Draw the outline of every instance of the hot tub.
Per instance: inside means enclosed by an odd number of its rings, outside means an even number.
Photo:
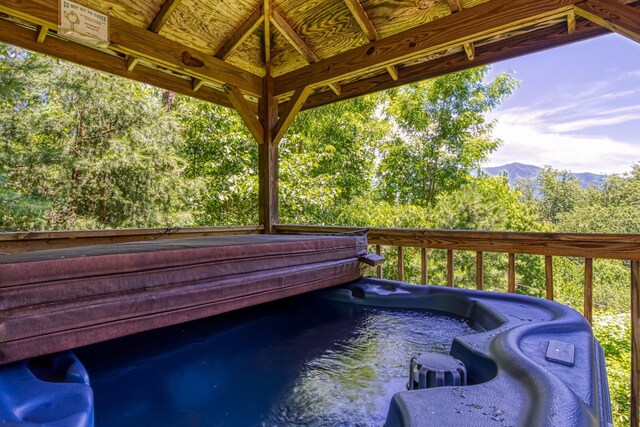
[[[69,393],[67,375],[53,384],[44,372],[50,364],[21,362],[3,367],[0,378],[9,379],[12,371],[32,372],[35,380],[52,384],[47,390],[51,406],[73,404],[78,416],[64,412],[66,422],[49,421],[51,425],[91,425],[95,411],[95,425],[238,426],[302,425],[325,426],[482,426],[573,426],[610,425],[611,417],[603,353],[584,317],[572,309],[556,303],[524,296],[427,286],[364,278],[348,284],[188,323],[150,331],[75,349],[74,353],[91,380],[91,387],[76,395]],[[3,416],[11,415],[16,423],[30,421],[19,416],[29,411],[11,411],[11,404],[29,408],[29,403],[5,400]],[[71,363],[75,385],[82,386],[77,363]],[[3,382],[3,391],[12,390],[10,383]],[[52,391],[55,385],[60,387],[59,395]],[[41,392],[37,404],[44,405]]]

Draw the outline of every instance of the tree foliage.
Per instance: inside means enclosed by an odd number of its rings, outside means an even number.
[[[503,98],[511,93],[517,82],[507,74],[498,75],[491,83],[484,83],[489,68],[481,67],[410,85],[391,92],[385,111],[398,127],[397,135],[387,144],[381,165],[380,190],[382,197],[389,202],[425,206],[434,204],[438,195],[459,188],[471,179],[471,175],[500,143],[492,135],[493,123],[486,121],[485,114],[499,104]]]

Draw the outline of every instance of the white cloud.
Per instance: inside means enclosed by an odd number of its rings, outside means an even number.
[[[566,169],[575,172],[588,172],[609,174],[629,172],[632,164],[640,161],[640,147],[630,144],[604,137],[596,137],[556,133],[538,129],[534,126],[521,123],[510,123],[506,120],[499,119],[493,134],[502,139],[505,143],[490,156],[489,166],[495,166],[513,162],[518,162],[540,166],[549,165],[558,169]]]

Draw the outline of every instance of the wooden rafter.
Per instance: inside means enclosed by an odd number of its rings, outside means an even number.
[[[332,81],[353,77],[383,68],[387,65],[418,58],[453,47],[528,26],[554,18],[566,16],[577,0],[541,0],[534,2],[527,0],[490,0],[476,6],[376,41],[292,71],[276,78],[276,96],[294,91],[297,87],[306,86],[318,87]]]
[[[475,57],[475,45],[472,41],[471,43],[465,43],[462,45],[467,56],[471,62]],[[462,6],[459,0],[447,0],[450,9],[452,13],[456,13],[462,11]]]
[[[270,0],[264,0],[264,6],[263,4],[264,14],[263,12],[264,20],[263,26],[264,32],[264,57],[265,67],[267,70],[267,74],[270,74],[271,62],[271,33],[272,9]]]
[[[276,9],[271,9],[271,15],[272,21],[275,27],[296,50],[301,56],[303,56],[308,63],[315,63],[321,60],[301,37],[297,33],[285,19]],[[341,87],[339,83],[335,82],[329,82],[328,85],[336,95],[340,95],[341,91]]]
[[[293,121],[295,117],[302,107],[307,98],[312,92],[311,88],[307,87],[299,88],[288,102],[284,110],[274,128],[273,133],[273,143],[277,144],[281,139]]]
[[[231,84],[252,95],[260,96],[261,90],[261,78],[258,76],[197,50],[111,16],[109,19],[110,49],[137,58],[144,58],[150,62],[188,76],[212,81],[221,84]],[[32,23],[50,28],[58,28],[58,2],[43,0],[0,0],[0,12],[19,18]]]
[[[370,20],[366,12],[359,1],[360,0],[344,0],[351,13],[363,32],[371,42],[375,41],[379,39],[379,34],[372,22]],[[394,80],[398,80],[398,68],[394,65],[391,64],[386,66],[386,68],[390,75]]]
[[[193,79],[192,82],[192,90],[195,92],[199,90],[204,85],[204,81],[199,79]]]
[[[128,71],[128,60],[126,59],[58,38],[48,36],[41,44],[36,41],[36,31],[5,20],[0,20],[0,41],[26,49],[62,59],[102,71],[159,87],[179,93],[196,97],[203,100],[228,107],[232,106],[224,92],[208,87],[204,87],[195,94],[192,90],[191,82],[187,79],[146,67],[136,67],[133,71]],[[257,109],[254,103],[250,108]]]
[[[457,12],[462,11],[462,7],[460,1],[461,0],[447,0],[449,7],[452,12],[453,13]]]
[[[227,59],[236,48],[240,45],[264,22],[263,5],[261,5],[253,11],[253,12],[231,36],[217,52],[214,56],[223,60]]]
[[[491,44],[476,48],[476,56],[470,65],[466,54],[462,52],[412,66],[402,68],[402,78],[395,82],[387,74],[381,74],[343,86],[343,95],[337,96],[329,92],[321,92],[310,96],[302,109],[308,109],[359,96],[393,88],[450,73],[463,70],[470,66],[479,66],[568,44],[608,33],[606,29],[586,20],[579,20],[576,24],[576,32],[567,36],[566,27],[564,23],[520,35]]]
[[[236,110],[244,122],[251,133],[259,144],[264,143],[264,131],[262,125],[244,97],[242,93],[237,87],[230,85],[225,85],[224,89],[228,96],[231,104]]]
[[[576,14],[574,10],[567,15],[567,30],[569,34],[575,32],[576,24]]]
[[[37,43],[43,43],[48,33],[48,28],[44,26],[38,26],[37,29],[37,35],[36,39]]]
[[[161,9],[148,27],[148,30],[158,34],[162,28],[166,23],[169,19],[172,14],[179,5],[181,0],[166,0]]]
[[[127,69],[129,72],[133,71],[139,62],[139,59],[131,56],[130,55],[127,59]]]
[[[577,15],[587,19],[612,31],[629,38],[640,43],[640,11],[633,7],[626,5],[615,0],[589,0],[576,6],[575,11]]]

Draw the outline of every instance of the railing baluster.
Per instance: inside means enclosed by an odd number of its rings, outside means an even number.
[[[428,270],[427,257],[427,249],[425,248],[421,248],[421,281],[422,285],[426,285],[428,282],[428,273],[427,268]]]
[[[631,401],[631,426],[637,426],[640,424],[640,332],[640,261],[631,261],[631,341]]]
[[[398,272],[398,280],[400,281],[404,281],[404,251],[402,246],[398,246],[398,266],[397,264]]]
[[[483,252],[476,252],[476,285],[478,290],[482,290],[483,288]]]
[[[511,293],[515,293],[516,282],[515,273],[515,254],[513,253],[509,253],[508,258],[508,292]]]
[[[593,274],[593,258],[585,258],[585,269],[584,292],[584,304],[583,313],[585,318],[592,324],[592,316],[593,294],[592,284]]]
[[[552,256],[545,256],[545,270],[546,292],[546,299],[553,301],[554,297],[553,280],[553,269]]]
[[[447,286],[449,287],[453,287],[454,285],[454,257],[453,250],[449,249],[448,251],[447,249]]]
[[[380,279],[382,279],[382,264],[381,264],[376,267],[376,277]],[[380,256],[381,256],[381,245],[375,245],[376,254]]]

